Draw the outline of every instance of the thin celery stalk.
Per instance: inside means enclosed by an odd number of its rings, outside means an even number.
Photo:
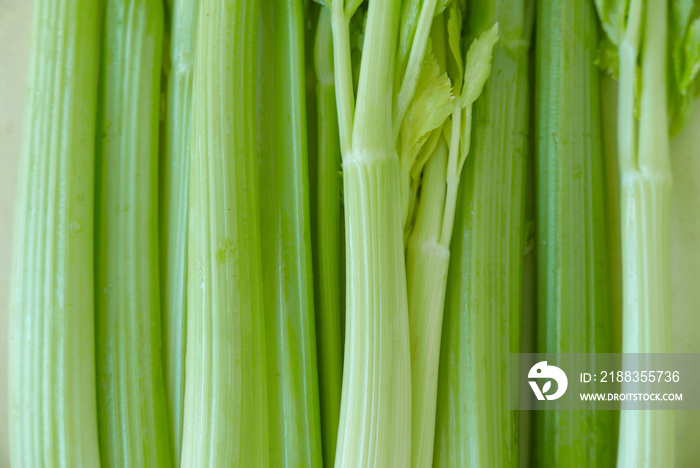
[[[264,317],[259,212],[257,155],[255,130],[256,108],[255,102],[258,8],[258,0],[201,0],[198,20],[194,75],[193,79],[188,228],[188,265],[186,374],[181,467],[216,466],[264,467],[269,465],[265,323]]]
[[[631,1],[628,23],[620,49],[620,95],[618,113],[618,155],[620,163],[621,186],[620,195],[622,253],[623,317],[622,347],[624,353],[661,353],[671,351],[670,241],[671,179],[666,81],[667,3],[657,0],[645,2]],[[670,411],[623,411],[620,420],[618,466],[662,466],[673,452],[673,419]],[[637,71],[638,53],[641,64],[641,94],[639,98],[639,119],[637,124],[634,109],[635,96],[624,88],[633,85]],[[640,40],[643,36],[643,45],[639,54]]]
[[[409,338],[400,195],[398,158],[392,132],[392,97],[393,69],[398,31],[400,0],[370,0],[368,9],[354,121],[351,130],[343,117],[346,103],[343,97],[352,96],[351,84],[336,65],[348,59],[349,48],[334,47],[334,54],[343,162],[347,255],[347,300],[345,357],[336,461],[336,467],[376,466],[408,466],[410,462],[410,419],[411,407]],[[333,0],[331,7],[333,13],[341,0]],[[335,35],[338,22],[335,16],[332,20]],[[352,132],[351,142],[344,138]]]
[[[270,464],[275,467],[322,466],[321,435],[317,367],[310,232],[309,188],[307,157],[303,2],[299,0],[273,0],[261,6],[259,54],[260,62],[258,121],[259,155],[260,212],[263,274],[265,320],[267,343]]]
[[[538,4],[537,32],[536,121],[537,148],[536,153],[537,205],[538,315],[538,351],[552,353],[580,353],[613,352],[614,346],[612,309],[610,290],[605,174],[602,146],[598,69],[593,65],[598,53],[597,30],[592,3],[582,0],[567,2],[540,0]],[[614,412],[588,410],[572,412],[556,411],[538,412],[535,416],[534,459],[536,466],[612,466],[615,462]],[[582,368],[592,362],[581,362]]]
[[[448,147],[441,136],[437,148],[426,164],[423,174],[421,197],[414,227],[407,246],[406,260],[412,365],[411,371],[412,383],[412,467],[432,467],[438,378],[438,364],[445,292],[450,255],[449,246],[440,242],[440,237],[445,203]]]
[[[317,113],[317,184],[315,229],[317,246],[314,259],[315,275],[316,321],[322,437],[324,466],[333,467],[335,455],[339,417],[343,364],[342,359],[341,313],[342,307],[341,286],[342,277],[341,222],[341,160],[333,68],[333,58],[330,13],[324,8],[319,15],[315,41],[315,64],[317,80],[316,91]]]
[[[9,443],[11,464],[16,467],[57,466],[98,467],[100,463],[95,388],[93,246],[94,140],[98,78],[100,3],[90,0],[39,0],[33,3],[31,55],[18,193],[10,309],[9,374]]]
[[[164,367],[173,459],[175,465],[179,465],[182,433],[182,411],[185,380],[184,376],[186,327],[187,215],[192,79],[194,59],[195,30],[199,0],[175,0],[172,7],[172,24],[170,34],[170,67],[167,85],[167,109],[163,147],[159,213],[160,233],[161,303],[162,311]]]
[[[97,398],[102,466],[170,466],[171,460],[162,360],[158,265],[157,200],[158,136],[163,18],[163,7],[160,1],[134,1],[109,0],[106,5],[102,47],[98,112],[96,171],[97,185],[96,202],[96,316]]]
[[[518,418],[515,412],[509,410],[508,365],[509,353],[520,352],[524,251],[526,240],[525,213],[526,162],[529,149],[529,47],[532,22],[532,3],[526,0],[515,2],[486,2],[473,5],[470,22],[473,34],[479,34],[498,21],[501,38],[495,48],[491,75],[475,107],[472,127],[473,143],[462,177],[451,250],[452,258],[448,275],[440,369],[434,460],[435,466],[519,466]]]

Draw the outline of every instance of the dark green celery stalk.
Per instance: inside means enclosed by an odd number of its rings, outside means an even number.
[[[464,466],[519,467],[519,429],[517,413],[509,410],[508,366],[509,354],[520,352],[523,281],[523,259],[526,240],[525,213],[526,164],[529,146],[530,107],[529,88],[529,48],[533,14],[531,1],[520,0],[515,2],[473,2],[470,13],[471,35],[478,36],[498,21],[500,38],[494,49],[491,75],[474,106],[471,149],[460,181],[460,191],[452,240],[443,326],[434,455],[434,465],[441,467]]]
[[[99,33],[101,2],[90,0],[36,0],[33,4],[31,55],[20,172],[14,244],[9,331],[9,443],[11,464],[15,467],[100,467],[95,387],[93,247],[94,138],[98,79]]]
[[[592,2],[581,0],[563,2],[556,0],[540,0],[538,4],[536,86],[536,137],[538,303],[538,352],[559,353],[613,352],[614,348],[613,318],[609,272],[610,262],[608,239],[605,178],[605,163],[603,159],[600,110],[599,73],[594,63],[598,47],[598,31]],[[536,466],[615,466],[614,411],[539,411],[535,416],[534,448],[533,459]]]
[[[314,254],[317,344],[318,355],[320,400],[324,466],[333,466],[337,439],[343,366],[342,357],[341,314],[343,306],[341,294],[342,279],[341,218],[341,160],[333,68],[333,48],[330,19],[330,12],[324,8],[319,15],[315,41],[315,49],[317,121],[317,190],[315,200],[315,228],[317,250]]]
[[[258,0],[201,0],[198,20],[192,100],[188,232],[187,349],[181,467],[265,467],[269,465],[265,322],[263,304],[256,137],[256,66],[259,5]]]
[[[308,189],[304,56],[304,25],[303,4],[301,0],[272,0],[261,4],[259,56],[260,62],[258,122],[260,212],[265,319],[267,343],[270,464],[275,467],[322,466],[322,460],[319,394],[316,358],[316,335],[315,331]]]
[[[171,11],[170,46],[170,66],[167,85],[167,111],[165,119],[165,140],[163,144],[159,218],[160,226],[160,239],[161,295],[164,353],[164,365],[173,462],[179,466],[182,431],[182,419],[185,379],[186,302],[187,256],[187,215],[192,79],[194,61],[195,31],[199,0],[174,0]]]
[[[96,314],[97,396],[102,466],[171,466],[171,459],[161,349],[161,326],[159,288],[157,212],[158,137],[163,19],[163,2],[152,0],[109,0],[105,9],[98,111],[96,222]]]

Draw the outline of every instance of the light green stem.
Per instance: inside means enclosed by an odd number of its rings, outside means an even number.
[[[33,3],[31,51],[22,149],[18,182],[19,189],[15,225],[9,327],[9,458],[13,467],[100,467],[95,383],[94,284],[93,275],[95,130],[98,77],[100,2],[89,0],[38,0]]]
[[[188,236],[187,344],[182,467],[269,467],[268,411],[265,318],[263,312],[263,283],[261,261],[257,156],[255,131],[256,109],[255,101],[257,41],[259,4],[257,0],[201,0],[194,71]]]
[[[347,154],[350,150],[353,131],[353,123],[355,108],[355,101],[352,70],[350,39],[350,19],[346,15],[344,7],[345,0],[334,0],[330,8],[331,14],[334,66],[335,86],[338,114],[338,123],[340,135],[340,142],[342,154]]]
[[[440,348],[444,302],[450,253],[448,246],[439,243],[445,200],[446,184],[447,144],[442,137],[435,152],[426,164],[423,174],[421,197],[415,224],[408,243],[406,258],[411,354],[412,364],[411,372],[412,382],[412,452],[411,467],[432,467]]]
[[[373,1],[369,5],[363,49],[351,152],[343,152],[343,163],[347,250],[347,301],[345,357],[339,431],[335,466],[340,467],[365,467],[408,466],[410,462],[411,401],[410,386],[410,357],[404,256],[403,249],[398,157],[392,133],[391,112],[394,54],[397,38],[400,0]],[[336,75],[336,89],[342,96],[341,82]]]
[[[342,355],[341,315],[343,303],[341,296],[342,279],[341,220],[341,160],[333,66],[333,58],[330,14],[325,8],[319,15],[315,41],[315,55],[318,134],[316,218],[317,252],[314,261],[314,284],[316,303],[317,352],[319,371],[319,386],[324,466],[332,467],[334,463],[339,417],[343,366]]]
[[[172,24],[170,34],[170,69],[167,85],[167,109],[163,147],[160,183],[160,250],[161,298],[163,333],[163,346],[166,389],[174,465],[179,465],[181,449],[183,404],[185,379],[187,248],[187,216],[192,82],[198,9],[199,0],[175,0],[172,10]]]
[[[649,0],[645,5],[643,33],[644,39],[641,54],[641,91],[637,137],[636,157],[626,165],[621,160],[621,211],[623,283],[623,353],[663,353],[671,351],[670,242],[671,179],[667,114],[666,73],[667,4],[662,0]],[[621,415],[618,461],[618,466],[656,467],[664,465],[673,451],[673,414],[669,411],[623,411]],[[625,108],[620,100],[620,123],[634,122],[633,108]],[[624,149],[625,140],[620,142],[621,157]],[[621,128],[621,135],[625,136],[625,128]],[[640,27],[631,23],[628,28]],[[632,7],[641,2],[632,2]],[[621,96],[623,83],[621,74]]]

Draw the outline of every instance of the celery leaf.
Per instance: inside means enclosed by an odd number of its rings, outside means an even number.
[[[476,101],[482,90],[484,85],[490,74],[494,47],[499,38],[498,29],[498,23],[497,23],[472,42],[467,55],[464,79],[464,87],[460,99],[460,106],[465,107]]]
[[[595,0],[595,4],[603,28],[610,41],[618,47],[623,39],[625,28],[625,20],[629,6],[629,0]]]
[[[408,108],[401,127],[401,166],[410,167],[415,161],[417,155],[433,130],[439,128],[453,112],[455,100],[452,91],[450,80],[445,72],[441,72],[440,67],[431,50],[427,51],[421,70],[413,100]]]

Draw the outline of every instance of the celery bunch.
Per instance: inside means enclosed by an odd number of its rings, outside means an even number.
[[[672,449],[672,418],[665,412],[624,412],[618,426],[616,412],[536,412],[531,429],[527,416],[510,409],[509,356],[536,342],[538,351],[554,353],[617,352],[614,278],[623,279],[623,351],[660,353],[670,350],[669,212],[671,187],[668,140],[688,116],[700,66],[700,11],[693,1],[633,0],[268,0],[37,0],[28,115],[21,176],[11,320],[10,413],[13,464],[20,466],[250,466],[254,467],[613,466],[661,466]],[[620,177],[619,198],[603,153],[598,64],[620,80],[617,136]],[[609,211],[620,212],[621,274],[616,271],[615,232]],[[526,268],[526,251],[536,254],[537,265]]]

